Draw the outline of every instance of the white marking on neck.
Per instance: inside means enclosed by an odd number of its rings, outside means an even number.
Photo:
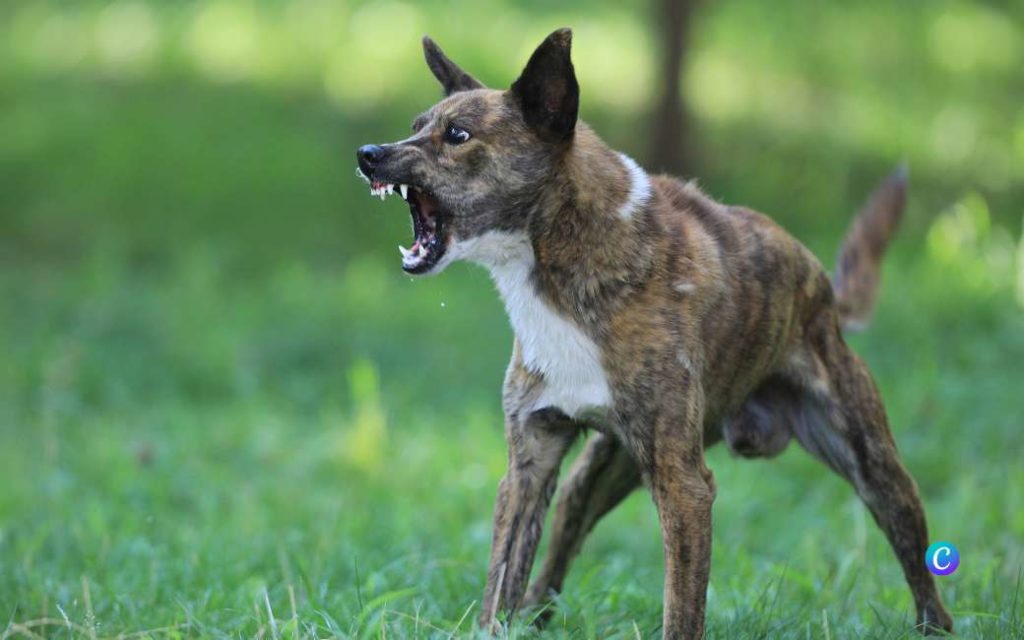
[[[629,174],[630,182],[630,190],[625,201],[619,208],[617,213],[620,218],[628,220],[648,202],[651,196],[651,186],[649,176],[632,158],[622,153],[617,153]]]
[[[459,243],[458,256],[478,263],[488,268],[503,300],[512,326],[520,345],[523,362],[527,369],[543,376],[545,387],[533,408],[555,407],[575,418],[590,409],[603,409],[611,406],[611,392],[601,361],[599,346],[573,321],[561,315],[539,296],[531,280],[535,259],[531,243],[524,233],[491,232]]]

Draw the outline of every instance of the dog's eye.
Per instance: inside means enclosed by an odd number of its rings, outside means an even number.
[[[445,132],[444,138],[447,143],[455,145],[461,144],[469,140],[471,136],[469,132],[455,125],[449,124]]]

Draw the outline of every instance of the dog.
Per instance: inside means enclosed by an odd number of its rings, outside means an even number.
[[[866,366],[845,343],[842,331],[865,324],[873,307],[881,258],[903,211],[907,179],[900,170],[882,183],[848,232],[832,280],[811,252],[770,219],[750,209],[716,203],[693,185],[668,176],[651,176],[629,157],[611,150],[578,116],[580,91],[571,59],[571,29],[550,33],[508,90],[490,90],[451,61],[428,36],[422,40],[427,63],[447,97],[413,120],[411,137],[391,144],[360,146],[357,171],[382,199],[393,193],[408,201],[414,236],[411,248],[400,247],[404,272],[436,275],[457,259],[475,262],[490,270],[516,336],[502,391],[509,465],[497,491],[491,554],[479,624],[492,632],[500,629],[499,614],[542,604],[561,589],[571,561],[598,520],[642,484],[650,490],[658,513],[665,558],[663,637],[702,638],[711,558],[711,508],[717,489],[703,451],[722,440],[736,456],[776,456],[793,439],[853,486],[888,539],[904,571],[916,608],[917,628],[924,633],[952,631],[952,622],[923,559],[928,541],[925,515],[915,483],[900,460],[879,393]],[[585,430],[591,434],[559,493],[549,551],[533,584],[527,584],[561,462],[575,439]]]

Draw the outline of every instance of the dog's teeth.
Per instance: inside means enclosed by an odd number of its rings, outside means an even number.
[[[398,248],[404,259],[408,258],[411,254],[412,252],[401,245],[399,245]]]
[[[394,185],[392,184],[388,184],[386,188],[387,190],[387,194],[389,195],[393,195],[394,189]]]
[[[402,185],[399,185],[399,191],[401,196],[404,200],[408,200],[408,186],[404,184],[400,184]]]
[[[423,245],[422,244],[418,246],[418,257],[421,258],[425,257],[427,253],[427,251]]]

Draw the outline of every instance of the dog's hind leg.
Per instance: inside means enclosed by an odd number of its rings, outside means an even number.
[[[547,555],[538,575],[528,589],[525,605],[541,605],[554,593],[560,592],[571,562],[581,549],[584,539],[602,517],[610,511],[642,483],[639,469],[627,451],[614,436],[598,433],[589,439],[574,463],[568,476],[560,488]],[[550,616],[550,610],[537,619],[543,623]]]
[[[952,630],[952,618],[943,606],[934,581],[925,564],[925,552],[929,543],[925,515],[915,482],[901,463],[878,391],[865,365],[846,345],[833,322],[821,322],[809,335],[817,373],[804,379],[806,395],[800,418],[794,424],[794,434],[804,447],[851,483],[886,536],[901,564],[915,602],[918,628],[924,634]]]

